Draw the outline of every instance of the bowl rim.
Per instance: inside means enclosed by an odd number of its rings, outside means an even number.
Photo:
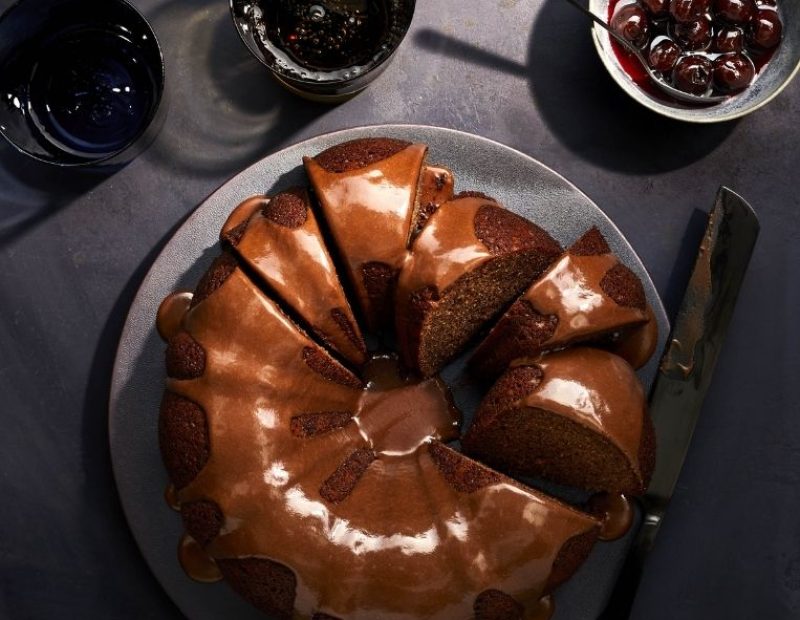
[[[595,23],[592,27],[592,37],[597,53],[610,76],[626,94],[638,103],[658,114],[676,120],[698,124],[710,124],[731,121],[745,116],[765,106],[782,93],[800,71],[800,57],[797,61],[788,76],[770,93],[761,100],[754,102],[752,105],[719,115],[688,115],[684,113],[696,109],[675,107],[657,101],[648,96],[631,80],[623,80],[615,69],[619,68],[617,62],[606,50],[601,37],[608,36],[607,32]],[[589,10],[603,19],[597,9],[608,4],[609,0],[589,0]]]

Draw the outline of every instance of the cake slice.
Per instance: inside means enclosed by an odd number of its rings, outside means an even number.
[[[517,475],[532,476],[592,491],[619,492],[634,495],[642,495],[648,486],[655,462],[655,439],[643,389],[631,366],[620,357],[599,349],[576,347],[532,359],[519,359],[500,377],[479,406],[475,419],[462,442],[465,452],[501,470]]]
[[[499,375],[513,359],[563,347],[588,340],[602,344],[623,339],[652,319],[642,284],[638,277],[618,260],[597,228],[592,228],[577,241],[536,281],[514,303],[495,325],[472,357],[470,365],[475,374],[493,377]],[[647,345],[637,349],[633,343],[627,345],[630,352],[623,356],[638,367],[650,357],[657,338],[657,327],[656,338],[650,337]],[[648,330],[641,330],[635,333],[645,334]]]
[[[311,207],[308,192],[302,188],[291,188],[272,197],[254,197],[247,200],[235,209],[222,229],[221,238],[250,268],[268,288],[304,322],[322,341],[358,367],[366,360],[366,346],[343,290]]]
[[[548,617],[553,607],[551,593],[581,566],[594,546],[599,531],[597,519],[486,467],[436,440],[418,451],[417,460],[433,522],[437,524],[438,553],[449,560],[446,565],[452,580],[452,590],[462,594],[462,601],[471,603],[471,610],[453,607],[448,617],[481,620],[507,620]]]
[[[330,148],[314,157],[304,157],[304,165],[325,219],[356,295],[358,305],[372,330],[391,324],[393,291],[397,275],[404,261],[418,206],[417,195],[421,172],[427,149],[425,145],[387,138],[364,138],[343,143]]]
[[[291,418],[302,412],[325,411],[355,412],[362,389],[361,381],[294,325],[273,301],[268,298],[246,277],[231,254],[223,253],[213,263],[199,283],[178,330],[170,335],[166,351],[167,384],[159,418],[159,437],[163,459],[174,485],[181,491],[200,474],[208,461],[230,459],[234,468],[249,459],[261,462],[266,453],[234,456],[215,453],[213,443],[232,433],[252,433],[273,449],[281,446],[280,437],[291,438]]]
[[[560,245],[538,226],[502,207],[493,199],[477,192],[464,192],[439,207],[433,214],[413,244],[411,254],[399,278],[396,297],[396,332],[399,350],[405,364],[425,376],[435,374],[474,336],[484,323],[493,317],[525,289],[561,252]]]
[[[412,228],[411,243],[421,231],[427,221],[440,205],[452,199],[454,195],[454,187],[455,181],[453,173],[447,168],[440,166],[427,165],[423,168],[418,195],[418,207]]]

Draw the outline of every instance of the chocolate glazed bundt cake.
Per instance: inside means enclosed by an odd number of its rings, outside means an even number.
[[[319,204],[302,188],[250,199],[234,210],[220,233],[224,251],[211,265],[193,292],[170,295],[158,310],[158,331],[166,341],[167,380],[159,417],[160,450],[170,479],[169,502],[181,515],[187,533],[180,547],[180,559],[189,576],[205,581],[223,579],[249,603],[275,618],[325,620],[429,619],[444,620],[547,620],[554,608],[550,593],[579,569],[601,532],[602,519],[528,486],[446,445],[460,437],[461,415],[436,371],[555,260],[561,248],[547,233],[480,193],[454,195],[454,178],[448,169],[423,165],[426,147],[389,138],[342,143],[305,162]],[[513,473],[524,470],[592,489],[642,493],[652,468],[653,438],[645,416],[642,389],[624,359],[595,349],[573,349],[540,358],[516,359],[487,396],[464,442],[470,453]],[[386,323],[396,302],[398,340],[404,364],[391,354],[366,353],[361,333],[337,274],[337,259],[372,330]],[[573,473],[588,465],[594,470],[582,477]]]

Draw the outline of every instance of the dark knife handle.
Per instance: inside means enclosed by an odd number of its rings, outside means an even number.
[[[629,618],[643,573],[644,562],[654,543],[665,506],[644,508],[644,520],[628,553],[609,600],[603,612],[599,615],[597,620],[623,620]]]

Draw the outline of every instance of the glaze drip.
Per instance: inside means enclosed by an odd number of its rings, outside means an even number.
[[[212,583],[222,580],[222,575],[214,559],[208,555],[192,537],[185,533],[179,543],[178,555],[181,566],[186,574],[195,581],[203,583]]]
[[[628,532],[633,522],[634,514],[634,508],[630,499],[627,495],[620,493],[597,493],[590,498],[587,507],[587,511],[601,519],[601,527],[599,535],[599,540],[610,541],[619,539]]]
[[[182,321],[184,316],[188,310],[193,297],[193,293],[184,291],[185,292],[178,292],[168,295],[161,303],[157,312],[156,325],[160,337],[165,341],[178,334],[181,330]]]

